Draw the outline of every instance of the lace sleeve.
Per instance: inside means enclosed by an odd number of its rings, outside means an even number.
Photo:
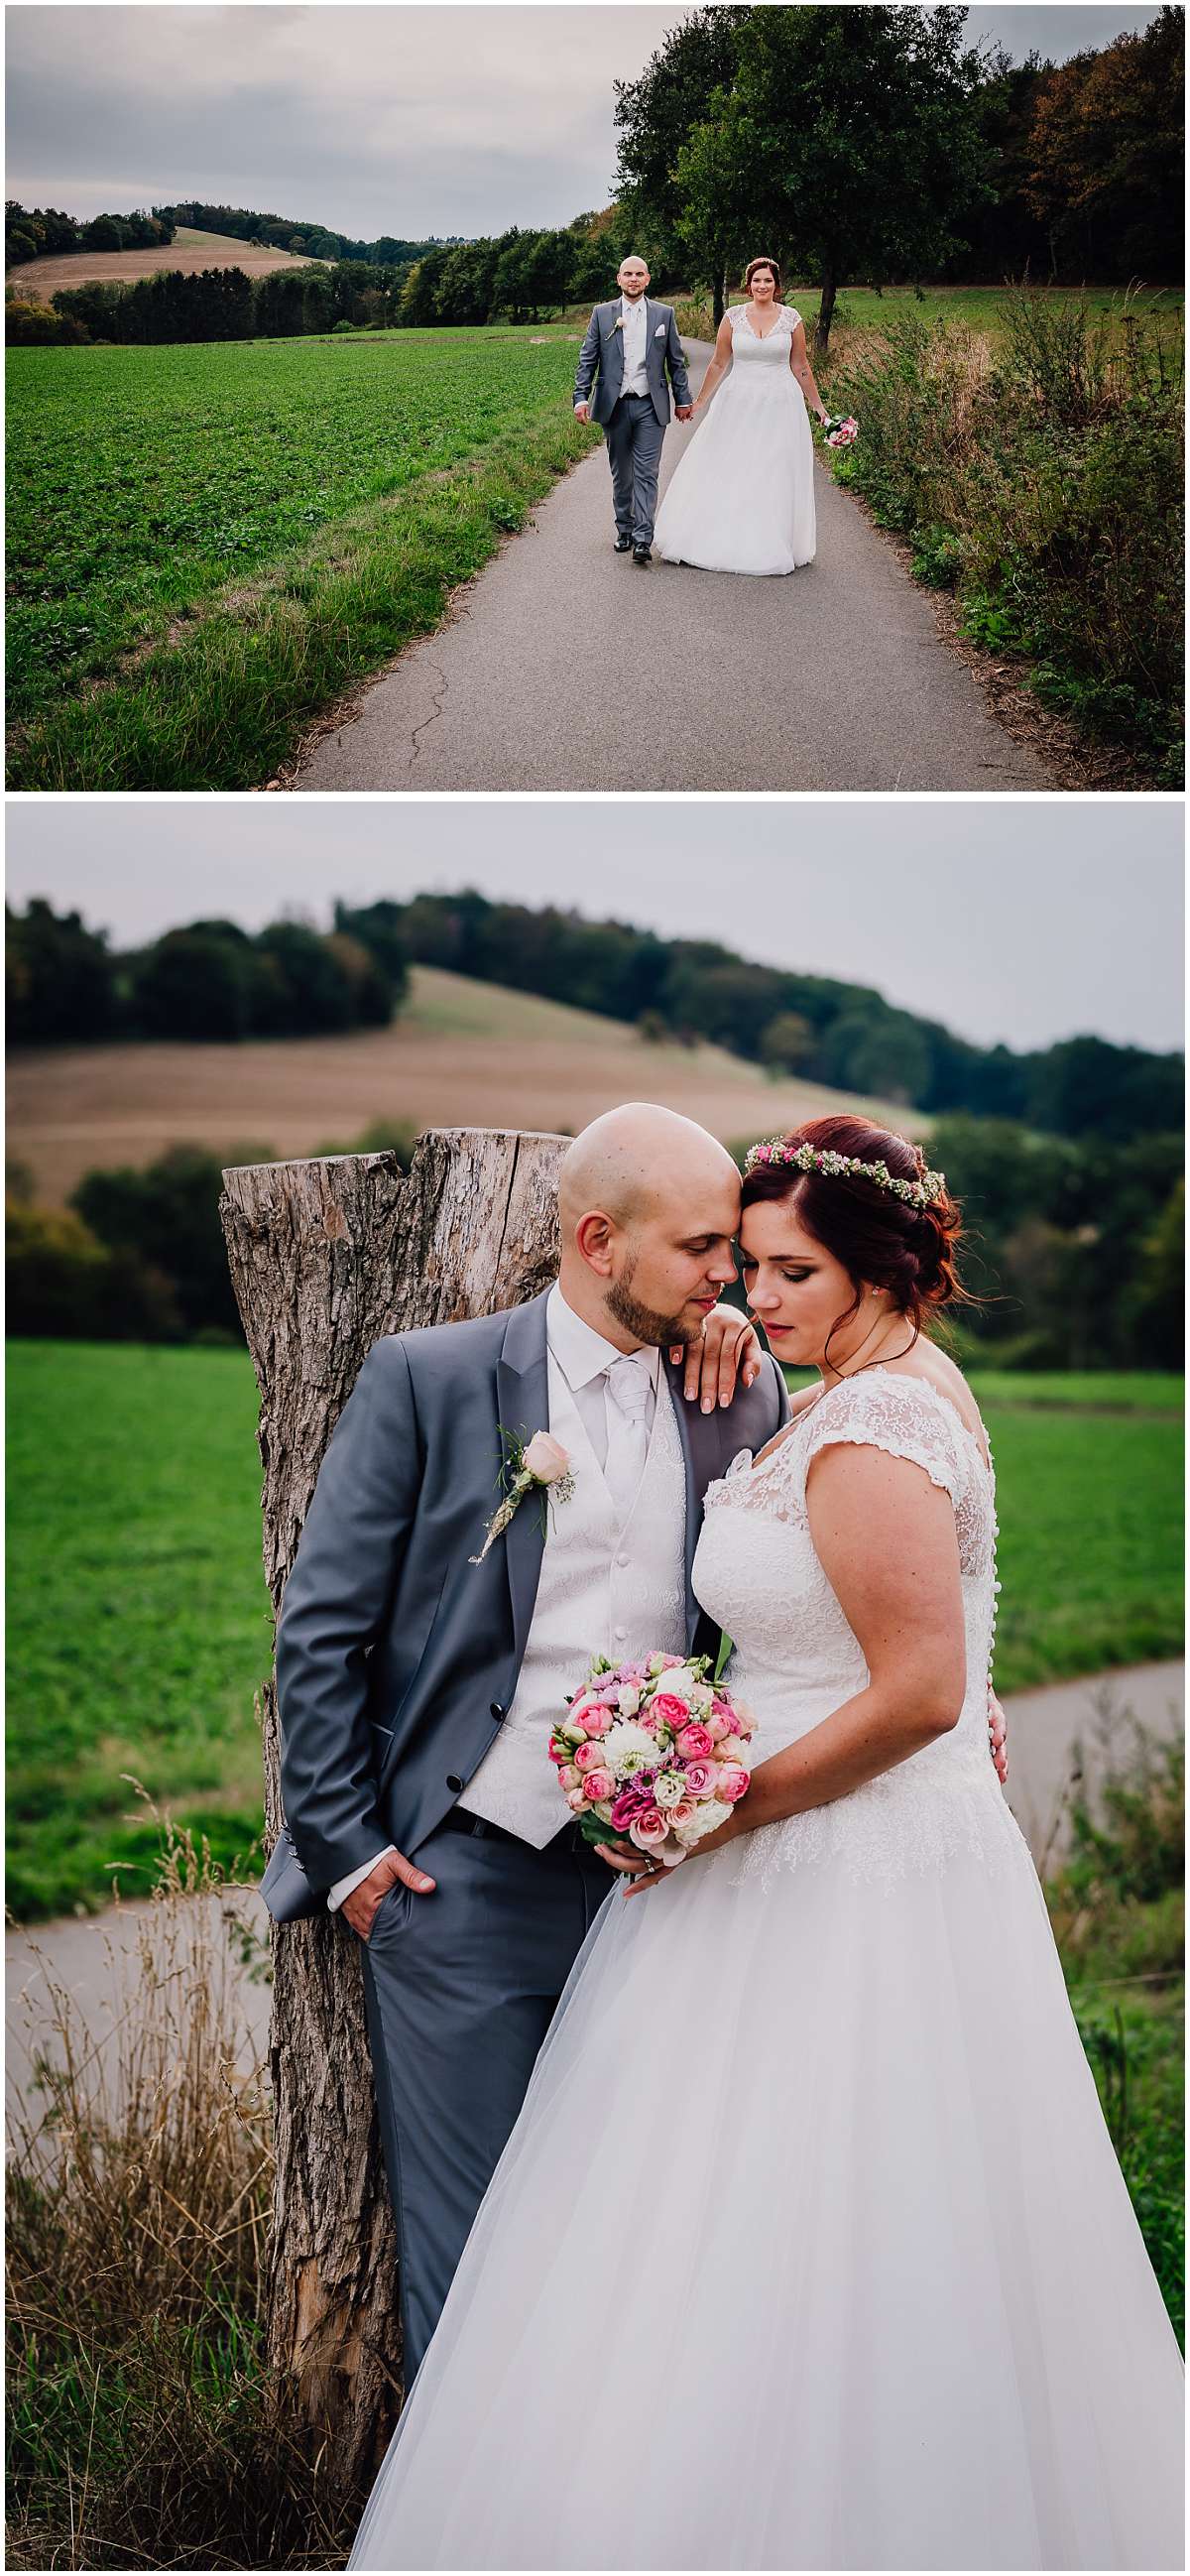
[[[800,1461],[803,1498],[806,1478],[813,1458],[826,1448],[837,1444],[874,1446],[922,1467],[935,1484],[947,1492],[957,1511],[966,1481],[959,1426],[948,1403],[920,1380],[886,1373],[876,1377],[858,1376],[831,1389],[807,1417]]]

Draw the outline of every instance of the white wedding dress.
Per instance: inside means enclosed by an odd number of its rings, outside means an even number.
[[[785,306],[763,338],[755,332],[743,305],[731,309],[732,364],[674,471],[655,519],[654,548],[663,559],[713,570],[762,575],[785,574],[813,560],[816,543],[813,442],[804,396],[790,366],[790,336],[800,316]]]
[[[694,1572],[698,1595],[737,1641],[729,1684],[758,1714],[757,1760],[805,1733],[865,1683],[863,1658],[815,1555],[804,1505],[807,1462],[830,1440],[872,1443],[917,1463],[954,1501],[965,1605],[968,1690],[956,1729],[853,1796],[733,1842],[631,1903],[613,1891],[581,1954],[363,2519],[351,2566],[370,2569],[1167,2569],[1181,2566],[1182,2364],[1073,2023],[1038,1881],[989,1759],[985,1693],[994,1620],[994,1500],[991,1471],[957,1411],[922,1381],[874,1368],[820,1398],[760,1467],[743,1455],[710,1494]]]

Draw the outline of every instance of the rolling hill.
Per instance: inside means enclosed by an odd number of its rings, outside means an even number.
[[[107,252],[87,250],[50,256],[9,269],[5,283],[25,289],[35,289],[40,299],[47,299],[55,290],[92,283],[128,284],[162,269],[191,274],[214,268],[237,267],[249,276],[264,275],[282,267],[311,265],[309,257],[269,246],[255,247],[234,237],[180,226],[172,243]]]
[[[601,1110],[629,1097],[651,1097],[693,1117],[730,1144],[838,1106],[858,1106],[918,1134],[929,1125],[920,1112],[864,1101],[799,1080],[770,1081],[755,1067],[717,1047],[646,1043],[633,1028],[570,1007],[427,967],[412,969],[409,1003],[390,1027],[340,1036],[233,1044],[132,1044],[22,1053],[8,1068],[8,1152],[31,1169],[39,1202],[62,1205],[88,1169],[119,1164],[143,1166],[175,1142],[201,1143],[222,1152],[247,1141],[298,1158],[334,1141],[351,1140],[380,1118],[411,1126],[484,1125],[573,1132]]]

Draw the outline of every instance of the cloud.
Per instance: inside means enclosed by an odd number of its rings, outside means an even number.
[[[685,9],[647,6],[19,7],[8,12],[8,189],[24,203],[55,203],[78,215],[195,195],[322,223],[365,238],[385,230],[410,237],[559,223],[609,202],[615,166],[614,80],[635,77]],[[1020,59],[1033,43],[1058,56],[1146,22],[1153,10],[1016,6],[971,10],[968,34],[998,36]]]

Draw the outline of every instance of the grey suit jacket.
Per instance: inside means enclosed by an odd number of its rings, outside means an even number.
[[[528,1499],[480,1566],[472,1564],[499,1496],[501,1428],[526,1435],[549,1424],[545,1294],[509,1312],[382,1339],[367,1356],[326,1453],[282,1604],[277,1641],[282,1796],[291,1844],[277,1844],[262,1889],[280,1917],[315,1909],[319,1894],[392,1841],[408,1855],[438,1825],[484,1757],[513,1699],[533,1610],[544,1543],[541,1511]],[[789,1415],[784,1379],[768,1357],[754,1386],[709,1415],[674,1398],[686,1469],[687,1636],[691,1650],[712,1651],[715,1637],[688,1588],[706,1488],[741,1448],[760,1449]],[[580,1645],[598,1653],[606,1641],[593,1637]]]
[[[580,352],[574,390],[574,403],[590,401],[593,419],[606,426],[622,390],[623,368],[623,333],[618,327],[623,303],[619,296],[594,308]],[[664,428],[670,418],[670,380],[677,403],[684,407],[692,400],[685,359],[673,309],[646,298],[646,377],[656,416]]]

